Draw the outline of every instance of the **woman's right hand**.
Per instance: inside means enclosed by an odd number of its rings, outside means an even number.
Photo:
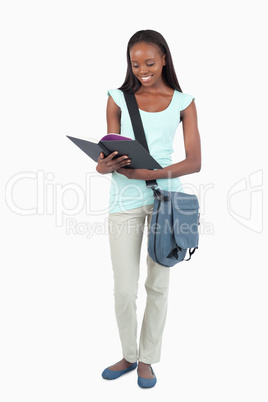
[[[96,167],[97,172],[101,174],[104,174],[111,173],[119,168],[129,165],[132,161],[125,155],[120,157],[116,159],[112,159],[119,153],[116,151],[105,157],[102,151],[100,155],[98,158],[98,163]]]

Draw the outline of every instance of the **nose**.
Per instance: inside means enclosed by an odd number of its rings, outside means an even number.
[[[145,63],[145,65],[141,65],[140,72],[142,75],[147,73],[148,71],[148,67],[146,65]]]

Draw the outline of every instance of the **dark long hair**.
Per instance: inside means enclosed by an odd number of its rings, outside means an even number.
[[[168,86],[181,92],[182,92],[181,88],[178,81],[172,59],[171,53],[167,43],[163,36],[159,33],[153,30],[140,30],[133,35],[130,39],[128,43],[127,50],[127,71],[124,83],[122,85],[119,89],[126,92],[130,92],[134,93],[140,88],[141,84],[139,80],[137,79],[133,73],[132,68],[130,57],[130,51],[133,46],[137,43],[144,42],[157,45],[161,52],[166,55],[165,61],[167,65],[163,66],[162,75],[164,80]]]

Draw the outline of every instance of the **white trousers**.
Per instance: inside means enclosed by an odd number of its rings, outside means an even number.
[[[136,362],[137,360],[149,364],[157,363],[160,359],[163,330],[165,325],[167,311],[169,280],[170,269],[162,266],[154,262],[148,254],[147,257],[147,278],[145,283],[145,287],[147,294],[146,305],[141,330],[139,348],[137,344],[137,324],[136,305],[140,267],[140,256],[142,241],[146,219],[149,227],[153,209],[153,205],[128,210],[123,212],[109,214],[109,236],[111,256],[114,276],[114,291],[115,311],[118,328],[122,346],[123,356],[128,362]]]

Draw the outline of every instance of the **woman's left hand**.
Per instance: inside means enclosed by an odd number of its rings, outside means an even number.
[[[122,174],[128,178],[130,179],[147,180],[151,180],[150,177],[150,173],[151,175],[153,171],[152,170],[144,169],[134,169],[120,168],[116,170],[118,173]]]

